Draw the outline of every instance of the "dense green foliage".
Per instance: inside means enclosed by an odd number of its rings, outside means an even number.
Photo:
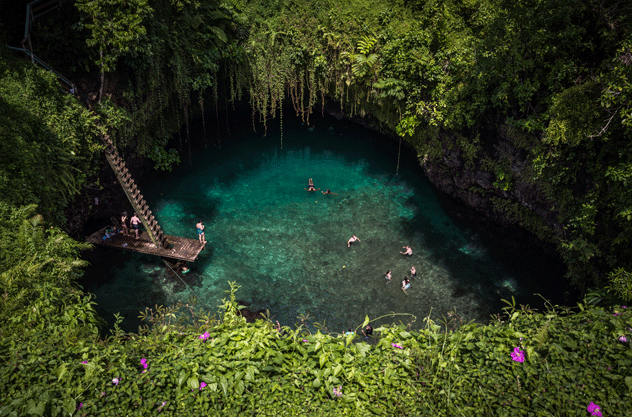
[[[95,56],[95,63],[107,72],[116,70],[116,75],[121,78],[116,86],[116,99],[129,113],[129,122],[119,128],[118,140],[124,145],[134,145],[135,151],[151,158],[166,169],[179,160],[163,149],[173,134],[183,125],[187,128],[192,115],[199,109],[204,112],[204,91],[213,89],[217,97],[217,82],[220,58],[226,53],[222,49],[235,47],[225,33],[230,31],[231,15],[215,1],[195,2],[174,0],[153,2],[85,1],[78,2],[77,6],[83,13],[77,26],[92,29],[88,44],[94,48],[89,51]],[[112,51],[102,56],[94,54],[94,49]],[[98,23],[102,20],[113,23],[106,25]]]
[[[26,337],[2,338],[0,349],[5,359],[0,368],[0,415],[151,415],[162,411],[168,415],[302,415],[353,416],[364,414],[413,416],[426,414],[463,416],[480,415],[583,415],[590,402],[598,404],[606,415],[626,416],[632,395],[632,350],[630,346],[632,315],[628,308],[618,308],[614,313],[581,304],[579,311],[550,306],[544,314],[511,305],[488,326],[460,323],[456,315],[442,327],[427,318],[425,328],[411,333],[407,325],[380,326],[367,344],[357,336],[313,333],[301,324],[295,329],[274,327],[268,319],[249,324],[236,314],[235,286],[217,318],[197,310],[193,304],[147,310],[143,315],[151,325],[137,334],[125,334],[117,330],[107,340],[85,339],[70,342],[57,332],[40,332],[35,343]],[[511,351],[519,350],[523,362],[512,359]]]
[[[556,245],[569,269],[569,278],[581,289],[609,286],[620,296],[632,300],[630,240],[632,236],[632,196],[628,185],[632,172],[630,82],[632,71],[632,6],[615,1],[509,0],[402,0],[394,1],[268,0],[219,2],[178,0],[144,1],[78,1],[79,16],[67,12],[56,19],[72,16],[74,37],[63,32],[64,43],[84,38],[84,56],[90,56],[97,69],[110,76],[117,91],[108,93],[126,113],[117,128],[109,127],[119,143],[153,160],[160,169],[168,169],[182,158],[164,147],[181,125],[187,128],[193,114],[222,106],[228,111],[231,102],[247,97],[253,108],[253,128],[278,116],[282,125],[281,103],[289,99],[297,115],[309,122],[310,115],[328,101],[338,102],[346,115],[372,115],[381,127],[405,137],[418,151],[420,160],[444,179],[491,176],[490,186],[470,180],[459,198],[485,200],[509,222],[514,222]],[[55,25],[47,21],[47,31],[34,32],[45,57],[62,64],[67,61],[48,34]],[[179,152],[191,153],[181,137]]]
[[[55,76],[24,62],[10,64],[10,55],[5,51],[0,51],[0,153],[0,193],[2,200],[16,207],[31,204],[38,204],[38,212],[60,225],[65,223],[63,211],[66,205],[83,187],[88,176],[99,169],[98,160],[100,156],[95,118],[72,97],[60,91]]]
[[[288,0],[218,2],[177,0],[119,2],[109,0],[76,2],[83,14],[72,25],[92,61],[77,59],[76,75],[89,66],[118,80],[119,91],[89,114],[70,96],[59,91],[52,76],[23,63],[12,62],[0,51],[0,403],[0,415],[244,415],[505,415],[587,415],[590,402],[598,404],[605,415],[627,415],[632,398],[632,311],[625,307],[597,307],[583,302],[573,309],[549,305],[543,313],[512,303],[486,326],[463,322],[454,314],[440,325],[427,318],[421,331],[410,331],[409,325],[380,325],[368,344],[354,335],[325,334],[303,324],[278,329],[267,318],[250,325],[237,315],[234,284],[219,314],[200,310],[193,303],[144,311],[147,327],[129,335],[116,328],[109,338],[100,338],[93,304],[75,283],[83,266],[78,253],[85,248],[54,226],[63,224],[62,210],[97,168],[99,120],[120,143],[150,156],[166,169],[179,158],[163,148],[171,134],[189,120],[196,107],[204,112],[205,92],[226,105],[246,94],[262,123],[279,114],[281,101],[290,99],[297,115],[306,119],[329,99],[349,114],[370,115],[414,144],[422,161],[441,161],[445,155],[458,155],[468,169],[493,173],[493,188],[474,190],[495,201],[497,208],[540,236],[557,244],[577,284],[604,284],[604,276],[621,296],[632,298],[631,259],[632,196],[628,187],[632,172],[631,126],[632,6],[611,1],[509,0],[304,1]],[[547,217],[519,198],[525,183],[537,190],[554,218]]]
[[[281,101],[289,97],[299,115],[306,118],[325,97],[337,100],[348,114],[373,115],[381,125],[404,136],[417,148],[421,160],[442,170],[444,178],[461,177],[475,171],[491,174],[493,188],[474,183],[465,192],[491,200],[498,211],[542,238],[556,244],[569,269],[569,276],[578,287],[604,286],[610,276],[610,286],[623,298],[632,299],[629,278],[632,267],[632,214],[629,181],[632,171],[630,81],[632,74],[632,6],[613,1],[513,1],[497,0],[384,2],[380,0],[336,2],[324,0],[301,2],[289,1],[232,1],[233,8],[246,16],[247,37],[242,42],[251,77],[245,81],[254,107],[265,118],[275,115]],[[459,169],[443,164],[446,153],[458,162]]]
[[[19,339],[29,340],[37,337],[43,333],[53,333],[66,338],[81,338],[96,334],[98,321],[92,308],[91,296],[83,293],[76,285],[76,281],[86,263],[78,258],[79,250],[86,249],[87,245],[79,243],[70,238],[62,231],[54,227],[45,228],[42,217],[34,214],[36,206],[29,206],[19,209],[11,209],[0,201],[0,263],[2,270],[0,277],[0,289],[3,299],[0,305],[0,317],[2,317],[2,337],[11,343],[19,343]]]

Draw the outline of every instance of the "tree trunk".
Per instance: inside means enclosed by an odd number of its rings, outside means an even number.
[[[98,99],[98,103],[100,104],[102,99],[104,84],[104,71],[103,56],[103,52],[101,48],[100,52],[101,64],[101,74],[100,87]]]

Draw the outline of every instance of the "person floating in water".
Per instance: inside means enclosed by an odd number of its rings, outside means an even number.
[[[127,236],[129,235],[127,223],[127,212],[125,211],[122,213],[121,222],[123,233],[126,237]]]
[[[352,243],[357,242],[355,241],[360,241],[358,242],[362,241],[354,235],[348,240],[348,247],[350,247]]]
[[[320,190],[320,188],[316,189],[314,185],[313,180],[312,178],[309,178],[308,184],[308,188],[303,188],[307,191],[311,191],[309,192],[316,191]]]
[[[411,271],[410,269],[411,277],[416,277],[416,270],[414,266],[415,265],[411,266]]]
[[[196,224],[197,232],[199,236],[199,240],[201,243],[205,243],[205,237],[204,230],[205,226],[203,224],[202,220],[198,220],[200,221]]]
[[[406,291],[406,290],[410,288],[410,282],[408,278],[409,277],[404,277],[404,279],[402,282],[401,287],[403,291],[406,295],[408,295]]]
[[[410,257],[413,253],[411,248],[408,246],[404,246],[405,251],[403,252],[399,252],[402,254]]]
[[[187,261],[179,261],[174,265],[174,269],[184,274],[188,273],[191,270],[187,267],[186,262]]]
[[[135,230],[135,238],[138,239],[139,237],[139,227],[141,223],[141,221],[135,212],[134,214],[130,220],[131,227]]]
[[[352,329],[350,328],[345,332],[345,336],[348,335],[353,335],[354,333]]]
[[[326,195],[327,194],[339,195],[336,193],[334,193],[330,191],[332,190],[328,189],[325,191],[321,191],[321,193]]]
[[[391,282],[392,276],[391,271],[389,270],[387,270],[385,274],[385,279],[387,284]]]

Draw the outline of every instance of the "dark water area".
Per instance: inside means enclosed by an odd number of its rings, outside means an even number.
[[[559,259],[533,246],[506,244],[460,218],[453,210],[446,211],[445,202],[425,177],[414,151],[402,145],[398,168],[398,141],[336,118],[313,116],[308,125],[286,113],[282,144],[277,120],[273,120],[265,138],[260,124],[255,134],[249,117],[232,126],[230,139],[214,123],[206,122],[207,138],[203,137],[201,122],[192,126],[193,143],[209,145],[195,148],[189,160],[186,144],[181,155],[183,162],[170,173],[153,173],[141,183],[141,190],[166,234],[197,238],[195,224],[202,218],[208,244],[182,283],[167,271],[159,258],[99,248],[89,255],[91,264],[82,282],[86,290],[95,294],[99,312],[111,324],[115,311],[124,316],[123,329],[137,331],[139,310],[159,304],[166,305],[195,295],[204,306],[215,312],[233,280],[241,286],[237,298],[251,304],[251,309],[266,309],[283,325],[295,325],[298,315],[308,315],[335,333],[361,324],[366,314],[373,319],[393,312],[415,314],[418,328],[429,313],[435,319],[454,311],[466,320],[485,322],[504,305],[500,300],[515,297],[517,302],[541,308],[543,303],[537,292],[554,303],[565,304],[565,271]],[[418,271],[406,293],[400,287],[404,276],[410,277],[411,265]],[[318,192],[306,192],[309,177],[313,179]],[[410,258],[398,253],[407,245],[414,251]],[[353,234],[362,240],[348,247],[346,242]],[[399,322],[407,319],[386,317],[379,322]],[[392,270],[392,282],[385,281],[385,271]],[[326,188],[339,195],[322,195]]]

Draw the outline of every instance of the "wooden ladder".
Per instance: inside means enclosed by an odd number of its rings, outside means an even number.
[[[102,137],[105,147],[105,155],[134,210],[144,226],[152,242],[157,247],[167,248],[168,242],[164,233],[143,197],[127,169],[124,162],[120,156],[109,136],[106,135]]]

